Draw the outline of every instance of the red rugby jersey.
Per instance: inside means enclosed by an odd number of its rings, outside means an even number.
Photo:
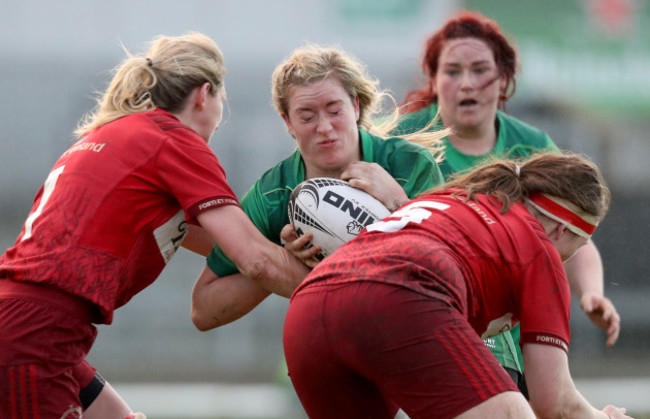
[[[68,149],[58,160],[35,198],[33,207],[16,242],[0,259],[0,278],[51,285],[97,304],[105,323],[111,323],[113,311],[155,280],[187,234],[187,222],[194,222],[198,213],[217,206],[238,204],[237,198],[227,183],[224,171],[214,153],[200,136],[172,115],[161,110],[126,116],[96,129]]]
[[[364,230],[358,237],[347,243],[317,266],[296,291],[309,287],[323,286],[356,281],[376,281],[404,287],[445,301],[465,314],[473,328],[485,339],[513,326],[517,321],[521,321],[521,344],[530,342],[553,345],[568,351],[569,338],[570,289],[559,253],[550,242],[541,225],[520,203],[514,204],[506,214],[500,214],[501,205],[496,199],[478,195],[476,201],[465,202],[447,192],[430,194],[411,201],[390,216]]]

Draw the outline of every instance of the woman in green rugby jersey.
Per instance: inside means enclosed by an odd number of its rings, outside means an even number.
[[[317,263],[310,258],[320,250],[317,246],[305,248],[312,236],[308,233],[298,238],[289,223],[287,208],[291,191],[305,179],[316,177],[331,177],[345,179],[354,187],[364,190],[378,199],[391,211],[423,191],[442,182],[443,178],[430,150],[400,137],[387,138],[381,134],[393,128],[388,124],[379,130],[371,121],[379,113],[382,100],[388,94],[379,90],[377,81],[368,75],[364,65],[340,49],[311,45],[297,49],[275,69],[272,79],[272,94],[276,109],[285,122],[288,132],[297,142],[297,150],[263,174],[240,200],[243,209],[264,236],[276,243],[282,243],[311,268]],[[207,259],[207,264],[195,285],[192,297],[192,320],[199,330],[208,330],[236,320],[249,312],[271,293],[256,281],[242,275],[219,247],[215,246]],[[438,142],[445,132],[421,132],[420,135],[428,141]]]

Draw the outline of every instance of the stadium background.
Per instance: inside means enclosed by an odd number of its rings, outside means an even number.
[[[93,104],[92,91],[103,89],[110,76],[108,70],[123,58],[121,44],[136,53],[156,34],[178,35],[193,29],[212,36],[224,51],[227,69],[228,110],[221,127],[211,144],[224,166],[235,192],[240,196],[263,171],[292,151],[294,144],[270,103],[270,73],[280,60],[307,41],[341,46],[368,64],[369,69],[398,100],[419,80],[418,59],[424,40],[456,8],[476,9],[496,19],[517,44],[523,63],[516,96],[508,103],[507,111],[549,132],[559,146],[588,154],[600,165],[614,192],[611,213],[594,236],[605,262],[606,292],[620,310],[624,326],[617,346],[605,349],[603,335],[578,311],[573,318],[571,368],[580,388],[596,407],[608,402],[624,405],[639,417],[650,410],[650,355],[650,285],[648,281],[650,179],[650,76],[650,5],[647,0],[498,0],[325,0],[115,1],[67,0],[59,2],[3,0],[0,6],[0,128],[0,250],[8,248],[17,235],[34,196],[55,160],[70,145],[72,128]],[[290,393],[273,384],[281,351],[281,328],[287,300],[272,296],[246,318],[204,334],[193,328],[189,315],[191,288],[205,261],[181,249],[157,282],[116,313],[113,326],[102,326],[90,359],[135,408],[143,409],[151,419],[170,417],[302,417]]]

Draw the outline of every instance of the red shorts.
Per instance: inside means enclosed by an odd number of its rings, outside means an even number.
[[[0,280],[0,417],[9,419],[20,418],[48,418],[75,417],[74,413],[81,413],[79,394],[80,388],[88,384],[94,375],[94,370],[85,360],[97,333],[96,328],[91,324],[92,308],[81,300],[54,289],[37,285],[23,284]]]
[[[384,400],[392,400],[412,418],[452,418],[500,393],[517,390],[516,386],[460,312],[446,303],[401,287],[372,282],[359,282],[320,288],[306,288],[293,297],[285,320],[284,331],[284,347],[290,378],[309,418],[392,418],[392,411]]]

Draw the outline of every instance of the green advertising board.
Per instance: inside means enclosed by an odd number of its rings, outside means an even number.
[[[345,23],[348,32],[355,27],[355,36],[391,37],[402,38],[407,31],[420,31],[426,27],[427,35],[436,30],[450,14],[461,8],[478,11],[496,20],[506,35],[514,42],[519,52],[521,71],[518,76],[518,89],[515,99],[560,102],[600,113],[647,119],[650,115],[650,0],[335,0],[331,4],[338,19]],[[377,24],[384,30],[370,29]]]
[[[496,20],[504,31],[516,44],[520,55],[522,70],[518,80],[518,95],[535,96],[541,100],[560,101],[600,112],[635,117],[648,117],[650,113],[650,12],[647,0],[545,0],[541,1],[503,0],[494,1],[468,0],[463,3],[467,9],[476,10]]]

